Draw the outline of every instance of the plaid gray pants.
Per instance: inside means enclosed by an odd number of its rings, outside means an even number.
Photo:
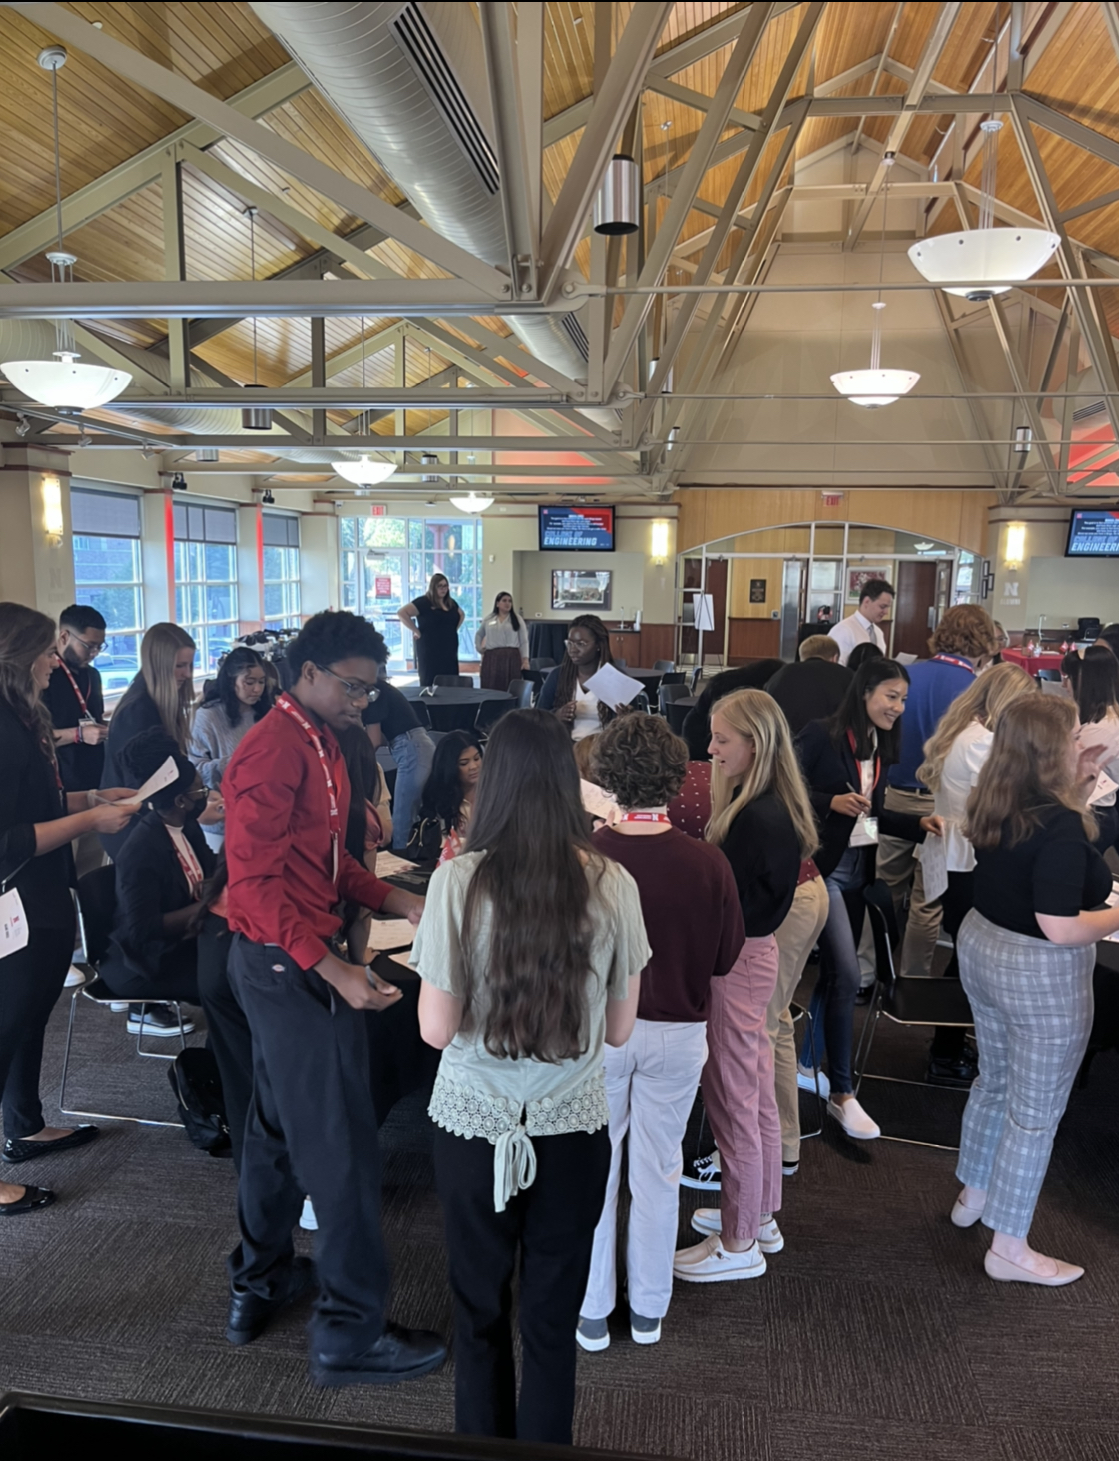
[[[963,1118],[957,1177],[965,1184],[987,1192],[982,1222],[989,1228],[1015,1237],[1026,1238],[1049,1162],[1054,1137],[1088,1041],[1093,1015],[1094,944],[1081,948],[1059,946],[997,927],[973,909],[964,919],[958,942],[960,973],[974,1016],[980,1073],[973,1084]]]

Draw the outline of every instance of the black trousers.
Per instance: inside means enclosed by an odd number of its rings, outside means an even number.
[[[0,1091],[2,1095],[4,1133],[7,1138],[22,1139],[35,1135],[44,1128],[43,1109],[38,1095],[45,1030],[52,1010],[61,993],[74,950],[74,929],[70,928],[31,929],[27,947],[0,960]]]
[[[589,1274],[595,1229],[602,1212],[611,1157],[610,1135],[605,1127],[592,1134],[579,1133],[533,1138],[538,1170],[533,1185],[512,1198],[503,1213],[494,1212],[494,1146],[482,1138],[461,1138],[436,1127],[434,1146],[436,1181],[444,1212],[451,1287],[455,1297],[455,1422],[457,1432],[563,1444],[571,1444],[576,1370],[576,1325]],[[517,1402],[512,1329],[512,1286],[519,1252],[519,1326],[522,1343],[521,1389]]]
[[[232,1282],[266,1298],[275,1297],[294,1256],[293,1233],[306,1194],[311,1196],[319,1225],[316,1260],[321,1290],[311,1328],[313,1352],[342,1359],[364,1351],[382,1335],[390,1277],[381,1228],[381,1172],[376,1120],[370,1089],[365,1015],[346,1004],[315,971],[302,971],[280,947],[258,945],[235,933],[230,950],[229,981],[252,1031],[253,1087],[241,1154],[238,1208],[242,1239],[227,1262]]]
[[[245,1126],[252,1095],[252,1038],[248,1021],[233,991],[228,974],[228,965],[232,939],[226,920],[209,912],[198,940],[197,982],[200,1000],[206,1016],[208,1035],[207,1045],[217,1061],[230,1135],[234,1165],[240,1173]]]
[[[942,925],[953,941],[953,952],[944,972],[944,977],[959,979],[959,967],[956,947],[960,928],[965,917],[973,905],[974,872],[948,872],[948,888],[941,897]],[[952,1059],[960,1055],[964,1049],[967,1031],[956,1027],[937,1027],[931,1049],[932,1057]]]
[[[185,939],[169,950],[160,960],[158,967],[149,972],[136,969],[127,964],[114,943],[99,972],[107,987],[121,1000],[153,1002],[162,999],[199,1004],[198,975],[197,971],[198,951],[197,939]]]

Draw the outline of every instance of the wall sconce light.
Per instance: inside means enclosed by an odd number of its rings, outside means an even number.
[[[43,527],[48,542],[54,546],[60,546],[63,540],[65,527],[62,507],[61,484],[59,478],[53,475],[44,475],[41,484],[43,511]]]
[[[1017,522],[1008,525],[1006,532],[1004,556],[1004,566],[1008,569],[1020,569],[1024,558],[1026,525]]]
[[[664,520],[655,520],[651,526],[651,554],[654,564],[664,564],[667,560],[669,549],[669,523]]]

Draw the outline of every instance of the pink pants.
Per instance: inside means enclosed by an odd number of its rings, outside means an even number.
[[[775,1094],[773,1053],[766,1026],[766,1012],[778,978],[779,954],[774,937],[747,939],[733,968],[725,977],[712,980],[713,997],[708,1022],[708,1057],[701,1084],[707,1115],[721,1155],[722,1173],[722,1234],[743,1241],[755,1239],[762,1213],[775,1213],[781,1206],[781,1135]]]

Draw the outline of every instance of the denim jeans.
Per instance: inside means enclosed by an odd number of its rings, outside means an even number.
[[[425,728],[416,727],[394,738],[390,744],[390,750],[397,769],[392,807],[393,823],[393,849],[401,852],[407,845],[421,796],[431,770],[434,753],[434,744]]]
[[[834,1094],[850,1094],[853,1089],[851,1066],[855,1002],[861,982],[856,938],[844,894],[862,889],[869,880],[869,848],[849,848],[833,872],[825,881],[829,902],[829,912],[820,943],[821,953],[819,978],[810,1005],[812,1017],[801,1052],[801,1062],[806,1065],[818,1066],[822,1052],[826,1048],[830,1088]]]

